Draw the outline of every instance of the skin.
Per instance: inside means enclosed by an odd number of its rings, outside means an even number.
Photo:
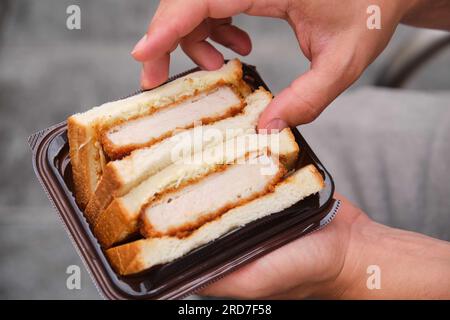
[[[201,293],[205,295],[251,299],[290,299],[313,298],[336,299],[450,299],[450,243],[431,238],[417,233],[391,228],[372,221],[366,214],[343,197],[337,194],[334,196],[342,201],[342,206],[334,221],[328,226],[320,231],[294,241],[241,268],[223,279],[211,285]],[[369,276],[366,269],[371,265],[379,266],[381,273],[381,290],[369,290],[366,284]]]
[[[192,60],[204,69],[213,70],[223,66],[223,55],[206,40],[209,39],[242,55],[248,55],[251,50],[251,40],[247,33],[232,24],[232,17],[240,13],[284,19],[292,28],[298,40],[301,51],[311,62],[309,71],[301,75],[277,95],[260,117],[258,128],[277,129],[307,123],[313,120],[341,93],[353,83],[386,46],[399,23],[406,23],[414,26],[450,30],[450,0],[314,0],[162,0],[145,34],[132,51],[132,56],[143,64],[141,82],[142,88],[152,88],[167,80],[171,53],[179,45]],[[203,294],[247,298],[303,298],[307,297],[326,298],[450,298],[450,244],[415,233],[395,229],[375,223],[363,212],[341,196],[335,195],[344,202],[336,218],[327,228],[295,241],[242,268],[204,290]],[[369,290],[366,285],[368,265],[379,265],[382,275],[381,290]],[[370,31],[366,26],[368,5],[380,6],[382,29]]]

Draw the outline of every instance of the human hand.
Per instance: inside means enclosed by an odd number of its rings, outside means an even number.
[[[352,226],[365,223],[369,220],[363,212],[338,195],[341,200],[341,206],[336,217],[328,226],[321,230],[296,240],[280,248],[245,266],[224,278],[212,284],[201,292],[201,294],[226,297],[249,298],[296,299],[308,297],[339,297],[347,285],[341,282],[340,276],[344,268],[345,262],[351,239]]]
[[[268,16],[283,19],[289,23],[296,35],[303,54],[311,61],[310,70],[293,81],[290,86],[278,94],[259,119],[259,128],[276,129],[306,123],[315,119],[331,101],[352,84],[385,47],[402,17],[412,2],[407,0],[352,0],[331,2],[327,0],[231,0],[227,1],[211,0],[162,0],[149,26],[146,34],[138,43],[132,53],[133,57],[143,63],[141,82],[142,87],[149,88],[159,85],[167,79],[171,52],[179,45],[194,62],[205,69],[211,70],[219,68],[223,63],[223,55],[205,40],[210,39],[229,48],[239,54],[245,55],[251,52],[251,41],[246,32],[232,25],[231,17],[240,13],[258,16]],[[381,8],[382,25],[380,30],[368,30],[366,21],[368,5],[377,4]]]
[[[342,201],[339,212],[333,221],[323,229],[296,240],[244,266],[233,273],[203,289],[202,294],[212,296],[257,299],[292,299],[311,298],[358,299],[450,299],[450,243],[415,233],[392,228],[374,222],[361,210],[336,193],[334,197]],[[380,271],[380,288],[372,289],[367,286],[369,266],[377,266]]]

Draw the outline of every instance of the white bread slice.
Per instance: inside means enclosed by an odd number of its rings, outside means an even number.
[[[276,185],[274,192],[268,194],[241,206],[232,209],[224,214],[219,218],[205,224],[185,238],[169,237],[143,239],[109,249],[105,251],[114,269],[121,275],[128,275],[140,272],[159,264],[170,262],[185,255],[192,250],[210,242],[236,228],[247,224],[253,221],[283,210],[289,207],[308,196],[316,193],[324,187],[324,182],[322,176],[313,165],[308,165],[294,173],[283,181]]]
[[[110,204],[97,218],[94,228],[94,233],[103,247],[107,248],[138,231],[137,223],[142,206],[150,203],[158,195],[201,178],[219,169],[222,165],[232,163],[250,153],[262,151],[268,148],[275,155],[279,155],[281,161],[285,166],[294,164],[298,156],[299,148],[290,129],[286,128],[282,132],[269,135],[257,134],[249,134],[238,136],[194,154],[190,157],[183,158],[148,178],[124,196],[115,198]]]
[[[271,93],[260,87],[245,98],[246,105],[241,114],[209,124],[183,131],[150,147],[136,150],[123,159],[109,162],[105,167],[99,183],[85,210],[85,214],[90,224],[95,224],[97,216],[109,205],[114,197],[121,197],[150,176],[172,164],[172,153],[178,151],[185,154],[196,151],[200,151],[234,137],[238,135],[255,133],[259,116],[272,99]]]
[[[229,165],[222,170],[215,172],[200,180],[171,192],[167,192],[157,200],[142,209],[141,218],[141,234],[147,237],[176,236],[180,237],[191,232],[207,222],[215,219],[232,208],[243,204],[272,191],[274,187],[286,173],[286,168],[280,164],[277,158],[273,155],[253,153],[238,163]],[[220,190],[220,192],[211,192],[211,190]]]
[[[242,79],[242,66],[239,60],[232,60],[217,71],[199,71],[178,79],[152,90],[124,99],[107,103],[91,109],[84,113],[76,114],[68,118],[68,137],[76,200],[83,209],[94,192],[106,162],[99,139],[103,130],[115,124],[148,114],[157,109],[191,96],[201,91],[207,90],[220,84],[232,84],[245,96],[251,91]]]

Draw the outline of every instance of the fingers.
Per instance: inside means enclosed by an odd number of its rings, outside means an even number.
[[[188,35],[181,40],[180,44],[184,52],[198,65],[207,70],[214,70],[222,66],[224,60],[223,55],[210,44],[206,40],[208,37],[217,42],[231,49],[240,54],[248,54],[251,50],[251,42],[247,33],[236,27],[231,25],[232,20],[231,18],[221,19],[211,19],[209,18],[204,21]]]
[[[291,262],[288,256],[298,250],[298,240],[297,240],[286,245],[280,249],[274,251],[265,256],[242,267],[218,281],[211,284],[200,292],[203,295],[221,297],[232,297],[248,299],[251,298],[263,298],[272,295],[276,292],[283,291],[285,287],[289,287],[293,280],[288,278],[295,266],[288,264]],[[275,279],[279,282],[274,283],[273,279]]]
[[[199,292],[199,294],[206,296],[223,297],[252,298],[259,297],[259,294],[254,296],[254,291],[250,288],[252,287],[251,282],[252,281],[257,283],[258,279],[255,279],[252,275],[254,274],[251,270],[251,266],[249,265],[237,270],[219,281],[213,283]],[[246,270],[250,270],[248,273]]]
[[[317,57],[313,57],[311,69],[292,82],[290,86],[277,95],[260,117],[258,125],[258,129],[282,129],[288,126],[295,126],[313,121],[336,97],[353,83],[358,78],[362,71],[353,60],[353,50],[342,49],[342,46],[333,46],[322,52]]]
[[[251,52],[252,46],[250,38],[248,34],[244,31],[237,27],[230,24],[218,24],[212,27],[211,32],[210,38],[216,42],[228,48],[241,55],[247,55]]]
[[[202,41],[196,42],[187,43],[181,46],[183,50],[193,61],[195,63],[203,69],[210,70],[215,70],[221,67],[224,62],[224,58],[222,54],[209,43],[203,39]]]
[[[318,248],[317,236],[320,232],[295,240],[272,252],[246,265],[207,287],[200,292],[202,295],[222,297],[234,297],[248,299],[258,299],[270,297],[282,292],[286,292],[303,283],[309,278],[315,275],[317,269],[320,272],[318,265],[322,263],[326,265],[325,259],[320,259],[312,251],[323,251]],[[314,280],[321,279],[322,275],[317,275]],[[297,270],[302,270],[301,274]]]
[[[214,70],[219,68],[223,65],[224,59],[222,54],[218,51],[210,44],[205,40],[209,37],[210,31],[210,27],[208,21],[204,20],[196,29],[194,29],[191,33],[181,40],[180,45],[184,52],[198,65],[204,69],[210,70]]]
[[[258,128],[271,130],[278,129],[280,130],[286,127],[307,123],[315,119],[320,113],[331,99],[329,98],[331,94],[335,92],[335,88],[329,87],[325,88],[321,80],[324,78],[320,73],[311,70],[298,78],[287,88],[281,91],[273,100],[263,113],[259,119]]]
[[[153,60],[144,62],[143,67],[141,74],[141,87],[144,89],[149,89],[157,86],[161,84],[167,80],[169,71],[170,55],[165,53],[163,56]]]
[[[138,46],[136,46],[132,53],[134,58],[139,61],[146,61],[154,59],[166,53],[170,53],[171,49],[176,47],[182,38],[188,35],[204,21],[208,17],[221,19],[231,17],[248,9],[252,5],[250,0],[211,1],[201,0],[192,1],[178,0],[162,1],[147,31],[147,38]]]
[[[205,40],[209,37],[213,40],[226,46],[240,54],[248,54],[251,50],[251,42],[249,37],[246,32],[236,27],[231,25],[231,18],[224,19],[206,19],[189,34],[180,40],[181,49],[198,65],[202,68],[208,70],[215,70],[221,67],[224,62],[224,58],[222,54],[209,43]],[[143,64],[144,68],[141,77],[141,85],[145,90],[156,86],[162,83],[167,79],[169,68],[169,52],[162,56],[150,60],[146,60]],[[146,36],[136,45],[140,47],[142,43],[146,41]]]
[[[162,1],[147,31],[147,37],[135,47],[132,53],[133,57],[139,61],[147,61],[155,59],[163,55],[171,52],[178,44],[181,39],[193,31],[208,15],[207,5],[206,1],[192,1],[176,0],[174,1]]]
[[[144,63],[144,67],[141,78],[141,84],[143,88],[151,88],[166,81],[169,68],[169,54],[181,43],[184,51],[190,56],[193,61],[203,68],[210,70],[218,69],[223,63],[223,56],[205,40],[213,33],[213,40],[224,45],[241,54],[248,54],[251,49],[251,43],[247,34],[243,31],[230,25],[231,19],[229,18],[250,8],[252,4],[251,0],[210,1],[202,0],[189,1],[181,0],[163,0],[149,26],[146,34],[137,44],[131,53],[135,59]],[[212,18],[213,23],[205,21],[208,17]]]
[[[252,299],[267,298],[302,298],[310,296],[316,296],[334,294],[334,290],[327,290],[334,286],[334,282],[340,274],[346,260],[353,223],[368,221],[368,217],[360,210],[342,196],[336,193],[335,197],[342,201],[339,211],[332,223],[322,230],[315,232],[293,241],[242,267],[218,281],[211,284],[199,293],[203,295],[222,297],[232,297]]]

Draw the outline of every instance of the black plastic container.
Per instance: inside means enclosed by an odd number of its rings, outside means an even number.
[[[332,178],[308,145],[297,129],[292,129],[300,149],[300,155],[297,164],[298,168],[313,163],[324,177],[325,188],[318,193],[307,198],[284,210],[238,228],[172,262],[154,267],[137,275],[127,276],[120,276],[113,270],[77,204],[73,195],[72,173],[70,163],[66,121],[51,127],[40,131],[29,137],[29,143],[33,153],[33,166],[38,178],[66,228],[67,232],[100,292],[106,297],[112,299],[156,299],[181,298],[191,294],[210,283],[224,276],[239,267],[301,236],[323,227],[333,219],[339,208],[339,201],[333,200],[334,184]],[[244,64],[244,79],[253,89],[262,86],[268,89],[254,67]],[[171,78],[170,81],[197,70],[193,69]]]

